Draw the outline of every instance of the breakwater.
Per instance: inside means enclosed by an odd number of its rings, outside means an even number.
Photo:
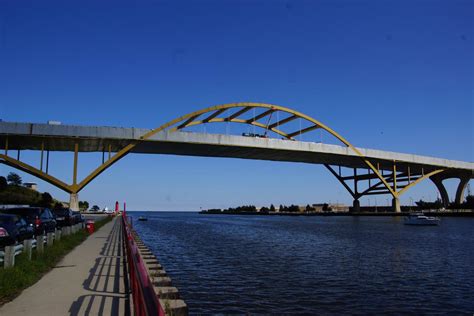
[[[146,315],[150,314],[184,316],[188,315],[188,309],[186,304],[180,297],[178,289],[172,286],[172,281],[156,257],[141,240],[139,236],[134,230],[126,217],[124,217],[124,232],[127,239],[126,246],[129,271],[129,277],[134,307],[135,314],[140,315]]]

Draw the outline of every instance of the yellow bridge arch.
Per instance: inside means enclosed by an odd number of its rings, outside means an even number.
[[[407,190],[421,181],[444,171],[444,169],[437,169],[421,176],[401,189],[397,190],[396,178],[392,180],[393,186],[389,184],[390,179],[380,173],[379,169],[375,166],[354,146],[345,138],[323,123],[305,114],[286,107],[271,104],[261,103],[243,102],[224,104],[210,107],[181,116],[158,127],[141,136],[137,141],[132,141],[116,153],[94,170],[81,181],[77,182],[77,159],[78,149],[76,144],[75,152],[74,175],[72,184],[68,184],[38,169],[24,163],[17,159],[8,156],[8,144],[6,144],[5,154],[0,154],[0,162],[26,172],[46,181],[71,194],[76,194],[99,175],[133,150],[140,142],[145,141],[162,131],[178,131],[185,128],[210,123],[232,123],[245,124],[261,128],[274,133],[286,139],[292,139],[296,136],[318,129],[324,130],[357,154],[371,172],[378,178],[379,182],[374,187],[385,187],[386,191],[396,199]],[[325,165],[336,177],[356,200],[363,195],[352,191],[343,180],[330,166]],[[303,120],[309,126],[295,130],[288,130],[288,123],[297,119]],[[283,114],[282,119],[270,124],[272,114]],[[263,111],[249,118],[243,118],[250,110],[258,110]],[[262,120],[268,120],[264,124]],[[397,174],[395,168],[393,174]]]

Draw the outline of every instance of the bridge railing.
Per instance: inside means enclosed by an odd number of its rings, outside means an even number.
[[[164,316],[165,312],[161,305],[157,294],[155,291],[151,280],[139,251],[138,247],[133,237],[131,227],[125,214],[122,215],[122,225],[128,264],[130,287],[133,301],[134,315],[140,316],[145,315],[155,315]]]

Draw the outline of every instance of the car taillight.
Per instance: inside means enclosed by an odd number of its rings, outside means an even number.
[[[8,232],[4,228],[0,228],[0,237],[5,237],[9,236]]]
[[[41,225],[41,220],[37,217],[36,216],[34,223],[35,221],[35,226],[38,227]]]

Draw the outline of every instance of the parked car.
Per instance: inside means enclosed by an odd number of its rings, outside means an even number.
[[[12,214],[17,215],[21,217],[29,224],[33,225],[35,235],[43,235],[49,232],[54,232],[56,225],[56,221],[53,214],[48,208],[38,207],[19,207],[17,208],[13,208],[2,210],[1,213],[8,214]]]
[[[34,230],[32,225],[28,224],[25,219],[19,216],[11,214],[0,214],[0,247],[4,247],[9,245],[13,245],[17,242],[22,242],[23,240],[32,238],[34,234]]]
[[[74,225],[76,222],[76,220],[72,210],[68,208],[60,208],[56,209],[53,209],[53,213],[55,216],[56,221],[58,227],[62,227]]]
[[[85,221],[85,217],[80,212],[76,211],[72,211],[73,215],[75,219],[75,223],[81,223]]]

